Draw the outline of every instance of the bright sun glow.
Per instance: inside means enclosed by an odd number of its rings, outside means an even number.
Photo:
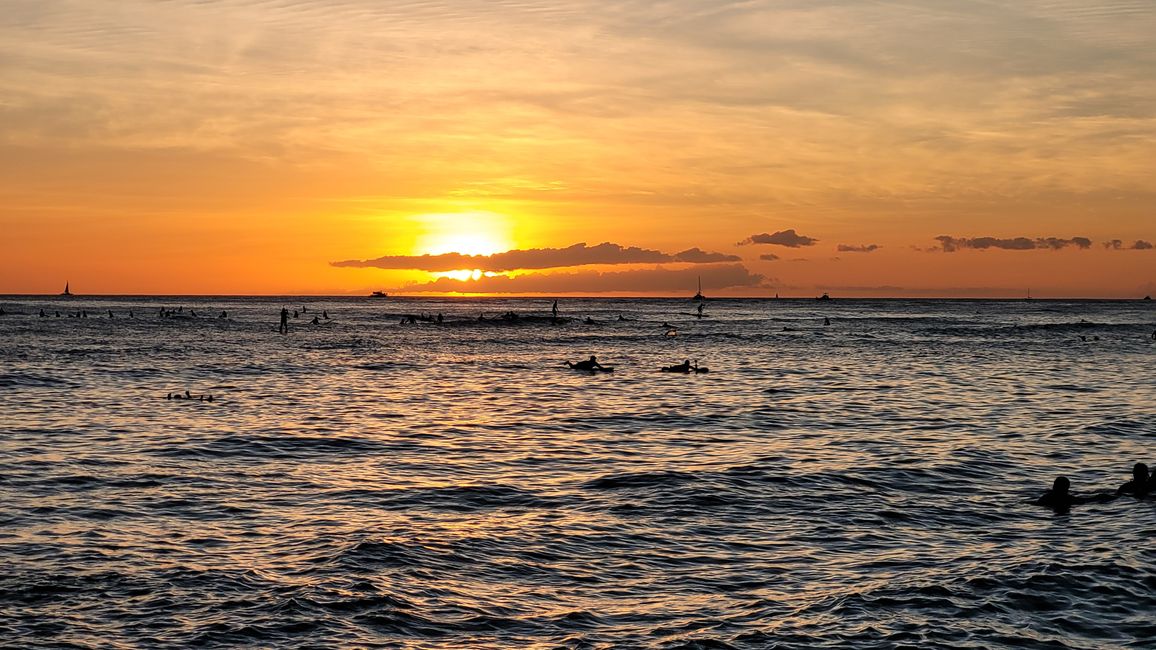
[[[470,255],[490,255],[516,248],[512,235],[511,221],[507,216],[491,212],[473,211],[475,212],[421,214],[415,217],[422,232],[415,241],[415,253],[435,255],[453,252]],[[472,271],[457,271],[454,273],[472,273]]]

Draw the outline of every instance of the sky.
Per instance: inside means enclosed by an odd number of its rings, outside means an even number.
[[[5,0],[0,30],[0,293],[58,293],[68,281],[74,292],[95,294],[421,294],[425,293],[693,295],[700,277],[707,296],[810,296],[1135,297],[1156,293],[1156,79],[1156,4],[1148,0],[1021,0],[1010,2],[959,0],[538,1],[240,0]]]

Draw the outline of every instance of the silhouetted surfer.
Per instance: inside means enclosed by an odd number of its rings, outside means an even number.
[[[1147,496],[1153,488],[1153,484],[1149,476],[1149,469],[1145,463],[1136,463],[1133,468],[1132,473],[1133,479],[1120,486],[1117,491],[1116,495],[1130,494],[1140,498]]]
[[[824,326],[830,326],[831,323],[829,318],[825,317],[824,320]]]
[[[556,320],[558,316],[558,304],[557,300],[553,300],[552,311],[552,317]]]
[[[606,368],[597,362],[596,356],[591,355],[588,361],[580,361],[576,363],[566,362],[566,365],[571,368],[577,370],[586,370],[590,371],[599,370],[603,370]]]
[[[663,372],[678,373],[689,373],[693,368],[689,359],[680,364],[679,364],[662,368]]]
[[[1066,513],[1072,505],[1091,503],[1102,503],[1114,499],[1115,495],[1101,494],[1084,497],[1076,496],[1070,493],[1070,480],[1063,476],[1059,476],[1054,480],[1053,487],[1036,500],[1034,504],[1049,507],[1058,513]]]
[[[697,317],[699,318],[703,318],[704,304],[700,303],[697,307]]]
[[[287,309],[283,307],[280,314],[280,323],[279,332],[282,334],[286,334],[288,330],[288,323],[289,313]]]

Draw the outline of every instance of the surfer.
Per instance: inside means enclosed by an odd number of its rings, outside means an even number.
[[[826,317],[824,319],[824,326],[830,326],[831,324],[830,318]]]
[[[570,369],[591,371],[600,370],[605,370],[605,367],[598,363],[596,356],[591,355],[589,360],[581,361],[574,363],[567,361],[566,364]]]
[[[283,334],[287,334],[288,330],[288,323],[289,313],[287,309],[283,307],[280,313],[280,320],[279,333]]]
[[[1148,495],[1154,486],[1149,477],[1149,469],[1145,463],[1136,463],[1133,468],[1132,473],[1132,480],[1127,482],[1119,487],[1116,492],[1117,496],[1125,494],[1131,494],[1138,498],[1142,498]]]
[[[1035,504],[1052,508],[1056,513],[1066,513],[1072,505],[1091,503],[1102,503],[1114,499],[1116,495],[1106,494],[1098,494],[1090,496],[1076,496],[1070,493],[1070,481],[1064,476],[1058,476],[1054,481],[1051,489],[1046,492],[1036,500]]]
[[[558,316],[558,303],[556,298],[552,305],[552,317],[556,320]]]
[[[703,317],[704,305],[705,304],[701,303],[697,306],[697,315],[698,319]]]
[[[678,364],[662,368],[662,372],[675,373],[681,373],[685,374],[690,372],[693,368],[689,359],[687,359],[682,364]]]

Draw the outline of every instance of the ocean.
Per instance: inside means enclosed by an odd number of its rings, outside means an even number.
[[[0,646],[17,648],[828,648],[1156,648],[1156,499],[1122,498],[1058,513],[1031,503],[1062,473],[1079,494],[1115,491],[1139,460],[1156,467],[1156,306],[1142,301],[831,300],[707,300],[702,319],[689,299],[560,299],[560,323],[550,320],[551,299],[433,299],[172,297],[0,298]],[[578,372],[563,365],[593,355],[614,372]],[[711,370],[697,375],[658,372],[685,359]],[[281,308],[298,311],[285,336],[276,332]]]

